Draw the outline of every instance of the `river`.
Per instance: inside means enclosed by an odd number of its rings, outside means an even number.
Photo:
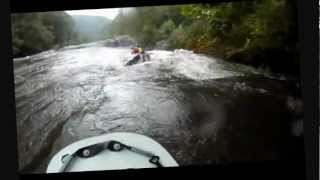
[[[130,49],[125,47],[114,48],[98,45],[74,46],[58,50],[52,50],[31,56],[14,59],[14,66],[19,162],[20,171],[28,173],[44,173],[51,157],[62,148],[73,142],[85,138],[112,132],[135,132],[152,137],[165,147],[174,157],[180,165],[239,162],[285,159],[291,158],[297,154],[301,146],[299,133],[302,127],[301,118],[297,116],[295,110],[297,106],[294,88],[295,84],[283,78],[276,78],[269,74],[262,73],[253,68],[243,65],[233,64],[214,58],[184,50],[169,51],[157,50],[149,51],[151,58],[151,63],[147,63],[124,67],[125,62],[130,58]]]

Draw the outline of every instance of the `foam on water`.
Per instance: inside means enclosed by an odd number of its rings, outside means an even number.
[[[240,75],[240,73],[233,72],[224,70],[221,64],[219,64],[215,58],[210,58],[203,55],[196,54],[191,51],[183,50],[177,50],[173,51],[150,51],[152,61],[158,64],[163,68],[171,69],[175,75],[179,76],[183,76],[190,79],[196,80],[200,80],[215,79],[220,78]]]

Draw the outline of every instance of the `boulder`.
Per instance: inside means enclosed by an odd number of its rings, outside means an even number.
[[[104,41],[104,45],[108,47],[114,47],[116,45],[116,41],[112,39],[108,39]]]
[[[113,39],[109,39],[105,40],[103,44],[105,45],[103,46],[112,47],[120,47],[135,46],[137,44],[135,40],[129,36],[123,35],[125,36],[119,36]]]
[[[115,38],[115,46],[133,46],[137,44],[135,40],[129,36],[119,36]]]

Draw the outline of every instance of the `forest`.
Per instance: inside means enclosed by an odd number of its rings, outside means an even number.
[[[73,44],[81,43],[81,39],[76,32],[74,28],[74,23],[71,17],[67,14],[63,12],[45,12],[41,13],[35,13],[15,14],[11,15],[12,46],[13,54],[14,57],[23,56],[40,52],[46,50],[65,46]]]
[[[12,26],[12,39],[13,57],[20,57],[37,53],[51,49],[58,49],[70,45],[74,45],[96,41],[104,39],[104,32],[112,21],[104,17],[94,16],[71,16],[64,12],[42,12],[40,13],[34,13],[14,14],[11,16]]]
[[[289,0],[263,0],[259,1],[250,1],[186,5],[164,6],[155,6],[131,8],[130,12],[124,12],[120,11],[117,17],[111,22],[106,23],[101,32],[101,40],[109,38],[114,38],[121,35],[128,35],[135,39],[140,46],[148,50],[155,49],[164,49],[168,50],[179,49],[186,49],[205,54],[233,62],[250,65],[258,68],[262,68],[275,73],[282,73],[299,76],[299,47],[297,29],[296,2]],[[50,12],[46,13],[35,13],[19,15],[17,14],[12,15],[12,31],[13,53],[15,57],[34,53],[49,49],[62,47],[73,44],[79,44],[96,40],[84,37],[77,29],[73,18],[64,12]]]

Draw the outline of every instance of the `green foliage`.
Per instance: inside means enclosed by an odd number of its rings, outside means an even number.
[[[178,28],[173,31],[170,35],[168,39],[169,44],[169,48],[171,49],[175,49],[176,47],[176,49],[183,48],[186,46],[186,31],[181,27],[183,26],[179,26]]]
[[[53,48],[60,47],[81,42],[81,38],[74,27],[74,23],[72,18],[64,12],[43,12],[41,13],[36,13],[14,14],[11,15],[12,23],[11,30],[12,28],[12,45],[13,53],[14,57],[27,55],[40,52],[46,50]]]
[[[193,44],[198,47],[192,47],[200,52],[205,52],[223,57],[227,59],[233,60],[241,63],[252,64],[256,66],[264,66],[278,72],[283,72],[298,73],[299,62],[297,57],[297,28],[294,2],[286,0],[261,0],[263,1],[249,2],[227,3],[216,5],[189,5],[182,8],[182,15],[193,20],[193,23],[204,21],[210,29],[202,35],[193,34],[189,37],[197,39],[202,42]]]
[[[61,12],[45,12],[38,15],[41,16],[41,20],[39,23],[42,23],[42,26],[39,24],[39,26],[44,28],[51,32],[54,36],[54,40],[53,42],[55,45],[64,46],[70,43],[72,35],[74,32],[73,25],[74,27],[73,21],[71,17],[65,13]]]
[[[13,51],[14,55],[26,52],[30,52],[32,53],[40,51],[44,49],[48,49],[52,47],[52,42],[53,44],[54,38],[52,32],[42,24],[41,19],[41,17],[37,14],[28,14],[24,16],[18,15],[12,15],[12,19],[13,23],[12,28],[12,37]],[[29,22],[27,23],[24,22]]]
[[[154,46],[157,42],[162,40],[166,40],[177,27],[180,24],[185,23],[185,19],[180,13],[181,6],[160,6],[156,7],[145,7],[133,8],[128,12],[124,13],[120,13],[112,22],[110,32],[106,33],[106,37],[113,37],[126,34],[136,39],[141,46],[145,46],[150,47]]]
[[[161,26],[159,30],[159,36],[162,38],[160,39],[164,39],[168,37],[176,28],[176,26],[174,22],[170,19],[170,20],[164,22]]]

